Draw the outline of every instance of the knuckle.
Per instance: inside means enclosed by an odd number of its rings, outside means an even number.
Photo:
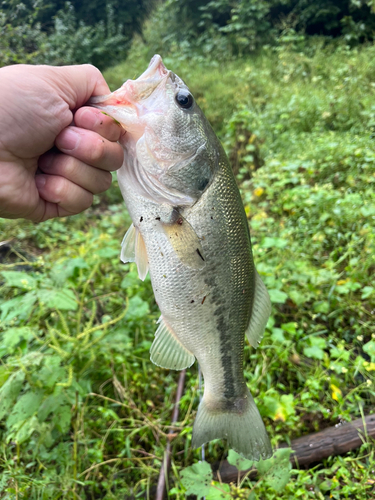
[[[66,156],[66,158],[64,158],[64,162],[62,167],[63,175],[67,178],[71,180],[74,180],[76,176],[78,163],[76,159],[74,157],[70,156]]]
[[[103,179],[101,185],[101,190],[98,192],[103,192],[105,191],[111,186],[112,182],[112,176],[110,172],[104,172],[105,176],[104,174]]]
[[[82,211],[87,209],[92,205],[93,201],[93,194],[88,192],[87,191],[83,197],[82,197],[81,201]]]
[[[55,178],[51,179],[49,188],[50,186],[51,193],[55,203],[60,203],[67,197],[68,191],[68,187],[69,183],[68,182],[65,178],[56,176]]]
[[[90,151],[90,159],[93,163],[94,164],[100,163],[104,159],[106,151],[104,139],[98,139],[93,146]]]

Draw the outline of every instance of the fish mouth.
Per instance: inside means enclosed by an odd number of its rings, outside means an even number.
[[[133,122],[133,119],[137,118],[144,107],[141,102],[148,98],[154,92],[156,88],[166,84],[168,80],[173,74],[165,66],[160,55],[156,54],[152,58],[147,69],[135,80],[127,80],[119,89],[108,95],[91,97],[87,105],[95,107],[105,112],[120,122],[125,128]]]

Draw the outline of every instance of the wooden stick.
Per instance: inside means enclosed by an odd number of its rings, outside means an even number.
[[[290,447],[292,448],[293,452],[290,459],[293,467],[305,467],[313,463],[317,463],[328,457],[342,454],[359,447],[369,438],[375,439],[375,414],[346,423],[339,424],[321,431],[292,440]],[[219,472],[222,482],[229,483],[238,481],[238,470],[225,460],[218,464],[212,465],[217,479]],[[241,477],[251,470],[251,477],[255,477],[257,473],[256,468],[240,472]],[[282,443],[278,448],[289,447],[287,443]]]
[[[155,500],[164,500],[166,491],[166,484],[171,464],[171,443],[173,438],[172,434],[176,434],[174,430],[170,429],[168,433],[169,437],[164,455],[163,462],[161,466],[157,487]],[[186,370],[182,370],[180,373],[178,383],[176,396],[172,416],[172,425],[176,423],[178,419],[179,411],[179,403],[182,396],[185,382]]]

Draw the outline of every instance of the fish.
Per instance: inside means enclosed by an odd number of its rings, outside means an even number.
[[[136,263],[139,276],[143,281],[149,271],[156,302],[161,312],[150,353],[151,361],[157,366],[174,370],[187,369],[197,360],[204,376],[204,392],[193,426],[192,447],[197,448],[214,439],[226,439],[229,447],[251,460],[267,459],[272,455],[272,447],[262,419],[246,383],[244,373],[244,344],[246,336],[254,348],[260,343],[271,309],[269,294],[254,266],[248,222],[232,170],[222,145],[189,89],[181,78],[166,68],[160,56],[155,55],[144,73],[135,80],[127,80],[119,89],[108,95],[93,97],[88,103],[116,119],[126,131],[119,142],[124,148],[124,162],[116,176],[132,222],[122,242],[121,261]]]

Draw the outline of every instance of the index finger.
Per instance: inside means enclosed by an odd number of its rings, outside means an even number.
[[[94,131],[110,141],[114,142],[119,140],[121,135],[124,131],[119,123],[110,116],[105,114],[101,111],[92,107],[84,106],[76,111],[74,118],[75,125],[78,127]]]

